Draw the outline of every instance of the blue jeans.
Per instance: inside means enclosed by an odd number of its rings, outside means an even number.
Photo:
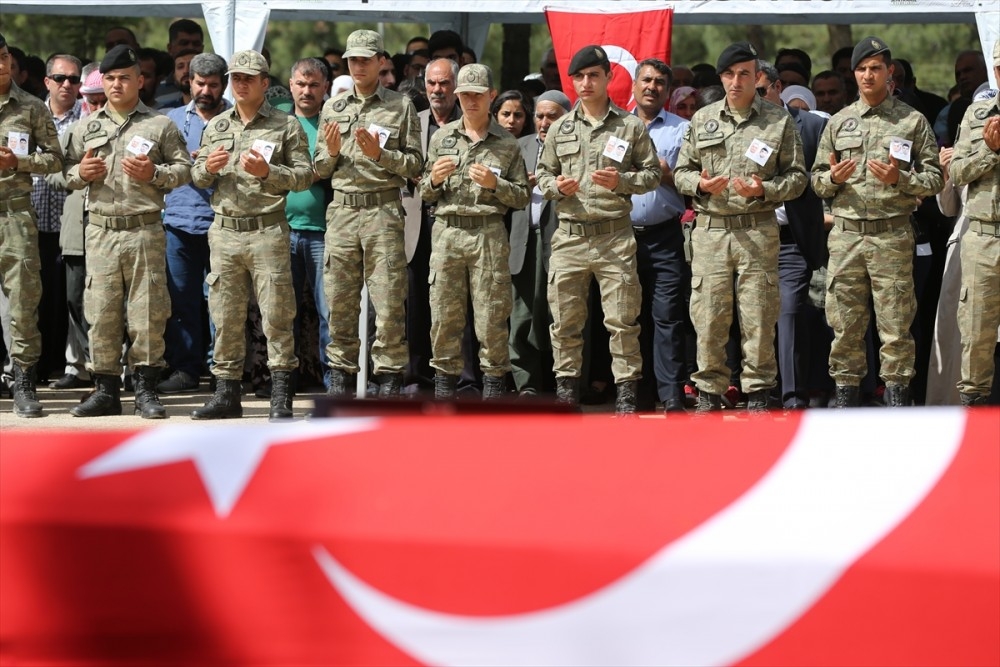
[[[329,386],[329,369],[326,348],[330,342],[329,325],[329,310],[323,288],[323,268],[325,247],[324,232],[290,229],[291,271],[296,304],[301,304],[306,281],[310,285],[319,320],[318,351],[318,358],[324,370],[324,384]],[[298,308],[294,324],[294,333],[297,349],[300,341],[300,324],[302,311]]]
[[[171,369],[182,371],[195,378],[199,378],[206,363],[210,366],[215,330],[207,311],[207,291],[204,278],[210,270],[208,238],[206,234],[193,234],[165,225],[167,285],[171,303],[171,315],[167,323],[165,334],[165,358]],[[208,337],[206,341],[206,322]]]

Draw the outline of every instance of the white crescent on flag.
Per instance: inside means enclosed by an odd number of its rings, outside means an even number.
[[[754,652],[779,634],[823,596],[847,568],[904,520],[932,489],[955,456],[962,439],[966,415],[961,410],[901,411],[894,413],[854,411],[851,433],[867,433],[867,439],[845,439],[840,411],[806,413],[791,445],[770,471],[744,495],[690,533],[669,544],[629,574],[602,589],[571,602],[542,611],[498,617],[470,617],[427,610],[399,600],[373,588],[344,568],[323,546],[314,547],[313,556],[329,580],[350,606],[385,638],[423,663],[446,665],[718,665],[732,663]]]

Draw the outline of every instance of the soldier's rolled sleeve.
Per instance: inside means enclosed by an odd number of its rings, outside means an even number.
[[[624,172],[619,175],[619,182],[613,192],[629,196],[637,194],[644,194],[655,189],[659,184],[662,173],[655,147],[648,133],[642,132],[636,136],[632,157],[632,164],[633,170]]]
[[[779,171],[773,178],[762,182],[764,193],[764,200],[770,202],[782,202],[797,198],[804,192],[808,179],[805,166],[802,145],[800,136],[793,126],[794,121],[790,117],[784,124],[778,159]]]
[[[286,160],[291,164],[269,164],[269,172],[266,178],[260,180],[262,192],[280,195],[288,191],[300,192],[309,188],[313,181],[313,167],[308,149],[308,140],[299,122],[293,117],[289,116],[284,139],[284,149]]]
[[[943,189],[943,178],[939,160],[939,151],[929,123],[925,121],[919,125],[919,129],[911,150],[916,151],[919,157],[919,164],[914,164],[910,171],[900,171],[897,186],[905,194],[923,197],[932,197]]]

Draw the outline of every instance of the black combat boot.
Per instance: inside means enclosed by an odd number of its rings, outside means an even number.
[[[215,393],[205,405],[192,411],[191,418],[195,420],[203,420],[237,418],[242,417],[241,394],[241,380],[232,380],[217,378]]]
[[[287,371],[273,371],[271,375],[272,385],[269,418],[270,421],[293,419],[293,392],[292,387],[291,372]]]
[[[886,385],[885,396],[884,395],[886,407],[894,408],[899,407],[907,407],[911,405],[910,394],[908,385],[891,383]]]
[[[119,377],[115,375],[98,374],[94,376],[95,389],[85,401],[70,410],[70,414],[76,417],[90,417],[122,415],[122,408],[120,397]]]
[[[24,418],[36,418],[42,416],[43,406],[37,399],[35,384],[35,365],[24,368],[18,363],[13,364],[14,379],[11,390],[14,406],[13,411],[16,416]]]
[[[401,392],[403,383],[403,372],[396,373],[386,373],[382,374],[382,382],[379,384],[378,393],[379,398],[398,398]]]
[[[445,374],[437,372],[434,378],[434,396],[435,400],[451,400],[455,398],[458,376]]]
[[[706,391],[699,391],[698,398],[695,409],[694,416],[698,417],[707,415],[712,412],[722,411],[722,399],[720,394],[713,394]]]
[[[494,376],[484,375],[483,382],[483,387],[482,400],[486,401],[491,400],[495,400],[503,398],[504,390],[504,382],[505,378],[502,376]]]
[[[327,396],[343,397],[347,395],[350,387],[350,375],[342,369],[332,368],[330,371],[330,384],[327,390]]]
[[[165,408],[159,400],[155,389],[159,373],[158,369],[146,366],[137,366],[133,375],[134,395],[134,414],[146,419],[163,419],[167,417]]]
[[[859,387],[855,386],[837,385],[836,390],[836,398],[835,407],[839,409],[859,407],[860,402],[860,392]]]
[[[962,407],[968,407],[983,406],[987,405],[987,397],[977,394],[960,393],[960,399]]]
[[[769,394],[768,390],[759,390],[761,391],[752,392],[748,395],[747,406],[748,415],[752,418],[758,418],[767,416],[769,414],[768,410]]]
[[[616,392],[615,417],[625,417],[634,416],[637,411],[637,381],[631,380],[616,384]]]
[[[577,407],[580,401],[580,379],[577,377],[571,377],[565,376],[556,378],[556,402],[562,404]]]

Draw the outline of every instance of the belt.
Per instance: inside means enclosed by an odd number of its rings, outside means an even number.
[[[588,223],[572,222],[560,222],[559,227],[563,229],[568,235],[587,237],[615,233],[632,226],[631,221],[628,217],[624,217],[617,220],[608,222],[592,222]]]
[[[970,220],[969,225],[969,231],[971,231],[981,235],[1000,237],[1000,222],[990,222],[986,221]]]
[[[680,216],[676,216],[663,222],[644,225],[633,225],[633,230],[636,235],[641,235],[658,231],[664,229],[667,225],[680,223]]]
[[[776,224],[776,218],[773,211],[726,216],[720,215],[698,215],[697,226],[706,229],[715,229],[738,230],[755,228],[759,225]],[[701,224],[704,218],[705,225]]]
[[[31,208],[31,199],[30,195],[23,195],[0,201],[0,211],[4,211],[12,213],[27,210]]]
[[[105,216],[90,211],[88,223],[109,230],[126,230],[136,228],[142,226],[161,222],[162,216],[160,212],[153,212],[133,215],[115,216]]]
[[[435,222],[444,224],[446,226],[462,229],[471,229],[484,227],[491,223],[497,223],[502,222],[502,216],[493,214],[484,216],[464,216],[440,215],[435,217]]]
[[[371,193],[349,193],[341,191],[333,191],[333,201],[346,206],[358,208],[377,206],[387,203],[400,200],[400,191],[397,187],[392,189],[384,190]]]
[[[216,214],[215,218],[220,224],[221,228],[237,231],[253,231],[275,225],[285,221],[286,217],[284,211],[277,211],[259,216],[245,217],[233,217]]]
[[[877,234],[892,230],[900,226],[911,224],[909,215],[903,215],[890,218],[873,220],[853,220],[837,217],[834,220],[834,226],[843,231],[861,234]]]

